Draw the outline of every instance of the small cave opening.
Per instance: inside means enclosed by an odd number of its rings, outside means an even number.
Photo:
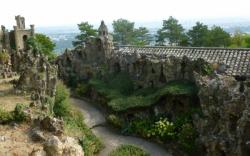
[[[25,35],[23,37],[23,45],[24,49],[27,49],[27,41],[28,37],[29,36]]]
[[[163,66],[161,66],[161,72],[159,80],[161,83],[166,83],[166,78],[163,72]]]
[[[183,61],[181,63],[181,71],[182,77],[183,79],[185,74],[186,68],[186,63],[187,62]]]
[[[120,64],[117,62],[114,64],[114,73],[119,73],[121,70]]]

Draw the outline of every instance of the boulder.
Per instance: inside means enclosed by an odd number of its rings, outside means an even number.
[[[52,136],[45,142],[44,147],[44,151],[46,151],[47,156],[62,156],[63,152],[63,144],[59,139],[59,138],[55,136]]]
[[[33,128],[31,131],[31,134],[30,134],[33,141],[39,141],[37,142],[43,141],[47,140],[46,139],[42,131],[37,128]]]
[[[59,136],[60,135],[63,133],[63,120],[59,120],[59,119],[47,116],[46,118],[45,116],[45,118],[41,120],[40,125],[41,129],[46,130],[53,133],[54,134]]]
[[[64,144],[63,155],[66,156],[84,156],[84,154],[82,148],[74,138],[70,137],[65,137],[63,140]]]
[[[46,152],[47,156],[84,156],[84,153],[81,147],[74,138],[68,137],[63,138],[61,142],[58,137],[54,136],[51,137],[47,140],[44,145],[44,149]]]

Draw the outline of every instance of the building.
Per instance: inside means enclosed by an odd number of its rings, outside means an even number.
[[[14,26],[14,30],[11,30],[10,32],[4,27],[6,26],[1,26],[0,35],[0,50],[1,50],[5,49],[9,51],[13,50],[13,49],[18,51],[21,50],[26,49],[26,42],[28,38],[34,35],[34,25],[30,25],[30,29],[27,29],[25,26],[25,18],[19,15],[15,17],[16,22],[16,26]]]

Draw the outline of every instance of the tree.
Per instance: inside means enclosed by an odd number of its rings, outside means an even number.
[[[45,55],[48,56],[48,59],[51,60],[55,58],[56,57],[56,53],[53,51],[56,45],[55,44],[49,37],[43,34],[38,34],[40,33],[36,34],[35,33],[34,37],[32,37],[28,38],[27,43],[27,45],[37,52],[40,52]]]
[[[246,47],[244,37],[244,33],[243,33],[239,30],[235,30],[235,31],[231,39],[231,43],[230,47],[235,48],[239,48],[240,47],[241,48]]]
[[[208,26],[203,24],[199,22],[197,22],[195,26],[193,26],[191,30],[189,30],[187,34],[188,34],[190,40],[191,46],[197,47],[206,46],[207,46],[208,42],[208,35],[209,33]]]
[[[166,38],[168,42],[171,45],[179,45],[183,38],[184,33],[184,29],[181,24],[179,24],[177,19],[176,19],[171,16],[170,16],[168,20],[163,20],[163,26],[162,28],[158,30],[157,35],[157,44],[160,44],[165,43]]]
[[[84,45],[82,44],[85,43],[87,38],[91,36],[97,36],[97,30],[93,28],[94,27],[87,22],[83,22],[79,24],[78,23],[78,27],[80,31],[80,34],[75,37],[76,40],[72,42],[72,43],[74,47],[80,46]]]
[[[156,45],[159,46],[164,46],[166,41],[165,40],[165,35],[162,29],[160,29],[157,31],[156,40]]]
[[[134,39],[133,40],[134,30],[134,22],[131,22],[125,19],[119,19],[115,21],[114,20],[112,24],[113,28],[113,35],[114,41],[118,43],[120,45],[125,45],[132,44]]]
[[[133,35],[134,33],[133,37],[134,35],[134,40],[133,44],[136,45],[140,46],[149,45],[151,40],[151,35],[150,37],[149,30],[145,27],[140,27],[137,29],[135,29]]]
[[[147,45],[150,43],[151,37],[150,38],[149,30],[145,27],[134,28],[134,22],[131,22],[125,19],[119,19],[115,21],[113,21],[113,37],[115,42],[119,45],[138,45],[140,46]]]
[[[230,34],[223,30],[221,27],[217,26],[213,26],[211,30],[209,31],[208,46],[217,47],[228,47],[230,44]]]

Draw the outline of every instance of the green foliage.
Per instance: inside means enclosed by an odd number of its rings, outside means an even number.
[[[121,128],[123,125],[123,121],[121,121],[121,120],[117,115],[112,114],[108,115],[107,120],[109,123],[110,123],[114,126],[118,128]]]
[[[117,148],[110,153],[109,156],[149,156],[149,154],[143,150],[133,145],[125,144],[123,145],[122,145]]]
[[[148,118],[139,119],[141,118],[137,119],[134,119],[127,124],[127,127],[123,127],[123,131],[124,133],[135,134],[139,135],[145,138],[149,138],[151,136],[150,133],[150,132],[152,128],[153,123],[154,125],[154,121]]]
[[[131,22],[125,19],[118,19],[112,23],[114,31],[113,32],[114,41],[118,44],[121,45],[136,45],[140,46],[147,45],[149,44],[151,39],[148,29],[145,27],[139,27],[138,29],[134,28],[134,22]]]
[[[213,72],[214,71],[211,65],[207,64],[206,63],[203,67],[202,72],[203,75],[211,75]]]
[[[233,35],[231,39],[231,43],[230,47],[233,48],[250,48],[250,35],[240,32],[242,31],[236,30]]]
[[[112,24],[113,26],[113,31],[114,29],[113,33],[114,41],[121,45],[128,45],[132,43],[133,39],[134,26],[134,22],[131,22],[125,19],[119,19],[115,21],[114,20]]]
[[[206,46],[208,42],[208,36],[209,32],[208,27],[207,25],[203,25],[203,24],[199,22],[198,21],[194,27],[192,27],[192,29],[187,32],[189,33],[187,33],[190,39],[191,46],[198,47]]]
[[[70,108],[71,111],[69,115],[65,117],[64,118],[66,128],[80,131],[82,132],[82,136],[80,142],[80,144],[82,147],[86,156],[92,156],[99,152],[103,147],[103,145],[102,143],[92,132],[85,124],[84,122],[84,118],[81,112],[75,109]]]
[[[173,123],[167,120],[169,119],[165,118],[160,118],[160,120],[156,122],[155,123],[151,129],[148,134],[149,137],[152,136],[164,141],[165,140],[170,140],[174,138],[175,134],[175,128]]]
[[[12,113],[10,112],[8,112],[0,108],[0,122],[1,124],[5,124],[10,122],[13,121],[14,118]]]
[[[150,34],[149,35],[149,30],[145,27],[139,27],[138,29],[134,29],[134,34],[135,38],[133,42],[133,45],[142,46],[149,45],[151,40],[152,40]]]
[[[81,83],[77,85],[76,90],[76,94],[80,96],[87,95],[87,93],[88,93],[90,89],[90,85],[86,83]]]
[[[10,58],[10,56],[7,51],[1,51],[0,54],[0,64],[4,64],[8,63],[8,62]]]
[[[163,24],[162,28],[157,31],[157,39],[156,41],[158,45],[164,45],[165,41],[167,40],[170,45],[180,45],[180,44],[183,40],[184,33],[184,29],[181,24],[179,24],[178,20],[170,16],[168,20],[163,20]]]
[[[60,81],[58,83],[57,81],[56,90],[55,101],[54,105],[53,110],[56,116],[63,117],[68,116],[69,114],[70,108],[69,99],[69,95],[70,95],[69,91],[64,84]]]
[[[187,123],[185,124],[183,124],[180,131],[177,136],[178,138],[178,142],[183,150],[189,153],[193,152],[194,151],[196,146],[195,143],[195,139],[197,138],[197,134],[194,128],[191,124]]]
[[[105,96],[108,100],[108,106],[109,106],[115,111],[124,111],[130,108],[142,107],[146,107],[151,105],[158,101],[162,96],[169,95],[191,95],[196,93],[197,89],[194,84],[186,81],[175,81],[167,83],[166,85],[160,88],[153,88],[155,89],[150,88],[142,89],[136,91],[135,92],[133,83],[130,79],[127,74],[123,73],[121,73],[111,78],[108,75],[106,81],[95,79],[91,79],[89,82],[90,85],[96,89],[98,93]]]
[[[26,42],[27,46],[31,48],[36,52],[40,52],[48,57],[49,60],[51,60],[55,59],[56,55],[53,51],[55,47],[55,43],[53,43],[53,41],[47,36],[43,34],[35,34],[35,36],[33,37],[28,38]]]
[[[228,47],[230,44],[230,34],[223,30],[221,27],[217,26],[213,26],[209,32],[208,41],[207,46],[214,47]]]
[[[20,104],[18,103],[15,108],[13,113],[13,117],[15,121],[20,122],[24,121],[27,116],[26,115],[24,112],[24,110],[25,106],[22,104]]]
[[[81,46],[85,43],[88,37],[93,36],[97,36],[97,30],[93,28],[94,27],[87,22],[83,22],[79,24],[78,23],[78,27],[80,31],[80,34],[75,37],[76,40],[72,42],[72,43],[74,47]]]

